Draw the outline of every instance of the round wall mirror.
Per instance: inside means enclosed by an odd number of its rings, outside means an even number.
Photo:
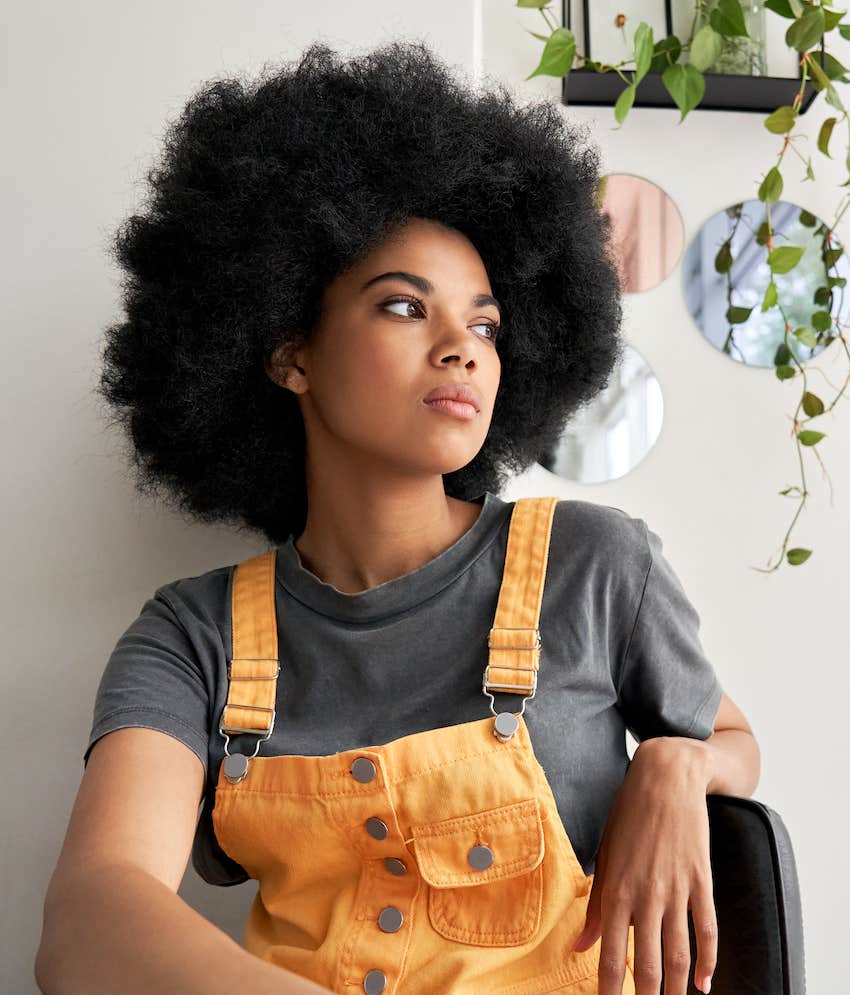
[[[541,455],[537,460],[543,467],[567,480],[584,483],[599,483],[623,477],[642,461],[660,435],[663,412],[663,401],[659,383],[643,356],[632,345],[626,345],[621,362],[613,370],[606,388],[572,417],[553,451]]]
[[[621,173],[611,173],[600,178],[597,194],[602,212],[610,217],[612,226],[612,247],[619,276],[620,288],[623,293],[641,292],[653,288],[667,278],[678,262],[684,247],[684,227],[680,213],[670,197],[656,184],[639,176]]]
[[[767,368],[789,364],[789,351],[802,363],[820,352],[835,338],[835,319],[846,323],[849,301],[845,302],[844,289],[850,267],[845,253],[825,223],[811,213],[792,203],[778,201],[770,206],[774,248],[794,245],[804,250],[797,264],[786,273],[771,272],[768,261],[766,204],[757,199],[735,204],[714,214],[702,225],[687,249],[683,263],[683,291],[689,311],[702,334],[714,347],[740,363]],[[772,276],[777,289],[778,306],[761,309]],[[786,339],[785,320],[791,327]]]

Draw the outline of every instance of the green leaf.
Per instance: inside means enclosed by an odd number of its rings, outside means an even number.
[[[829,117],[823,121],[817,139],[817,148],[825,155],[831,158],[828,149],[829,142],[834,126],[837,121],[837,117]]]
[[[726,318],[729,324],[742,324],[748,320],[754,307],[747,308],[738,306],[730,306],[726,312]]]
[[[712,28],[719,34],[727,37],[736,36],[749,37],[743,12],[739,0],[718,0],[716,8],[711,11],[709,21]]]
[[[824,8],[810,6],[805,11],[787,30],[785,36],[786,45],[801,52],[805,51],[817,45],[823,36],[825,28]]]
[[[733,258],[731,250],[730,240],[726,240],[720,248],[714,260],[714,266],[717,273],[725,273],[729,271],[733,263]]]
[[[654,54],[650,67],[650,71],[661,73],[669,65],[677,62],[681,52],[681,41],[674,35],[670,35],[656,42],[654,48]]]
[[[806,173],[805,180],[814,180],[815,178],[811,163],[811,158],[807,156]]]
[[[789,272],[799,261],[805,251],[804,247],[794,246],[789,245],[787,246],[781,246],[771,251],[768,255],[768,264],[772,272],[782,274]]]
[[[831,82],[818,61],[814,58],[810,58],[807,63],[809,68],[811,77],[816,90],[820,91],[831,88]]]
[[[835,28],[839,23],[847,12],[848,11],[833,11],[825,9],[824,11],[825,17],[825,33],[826,33]]]
[[[824,402],[816,395],[810,392],[806,391],[803,396],[802,401],[802,405],[805,412],[809,417],[816,417],[822,414],[825,409]]]
[[[843,254],[843,249],[837,248],[827,249],[823,254],[824,263],[827,268],[830,268],[836,264]]]
[[[780,380],[792,379],[796,374],[795,368],[788,365],[778,365],[775,370],[776,377]]]
[[[547,41],[536,69],[528,76],[526,80],[538,75],[547,75],[563,77],[570,71],[574,60],[576,45],[574,34],[568,29],[559,27],[552,32]]]
[[[773,166],[765,176],[759,188],[758,193],[759,199],[767,203],[774,203],[780,198],[783,188],[783,179],[777,166]]]
[[[794,123],[797,119],[797,113],[794,108],[787,106],[781,107],[777,107],[775,111],[764,119],[764,127],[775,135],[783,135],[794,127]]]
[[[845,76],[848,70],[840,63],[838,59],[828,52],[822,52],[818,49],[814,49],[809,54],[810,60],[821,66],[828,79],[832,81],[848,82]],[[830,16],[827,11],[827,18]]]
[[[653,32],[651,27],[644,22],[640,22],[634,36],[635,64],[635,72],[633,83],[634,87],[641,81],[649,70],[653,55]]]
[[[790,131],[793,126],[797,116],[795,109],[791,106],[786,105],[778,108],[769,115],[764,121],[764,125],[770,133],[779,134],[784,134]]]
[[[777,493],[780,495],[786,496],[794,492],[800,492],[800,488],[796,485],[792,485]]]
[[[813,330],[807,326],[800,326],[793,331],[792,333],[796,339],[809,348],[814,348],[817,344],[817,338]]]
[[[696,33],[691,44],[690,55],[690,64],[703,73],[715,62],[722,50],[722,37],[708,24],[704,24]]]
[[[757,244],[764,246],[767,245],[769,236],[771,232],[771,228],[766,219],[759,226],[756,232],[755,239]]]
[[[625,87],[616,100],[614,108],[614,114],[618,123],[622,124],[628,114],[634,103],[636,88],[634,82]]]
[[[820,310],[813,313],[811,317],[811,324],[814,329],[821,332],[829,330],[832,325],[832,317],[829,311]]]
[[[818,219],[813,213],[801,208],[798,218],[799,223],[807,227],[814,227],[817,223]]]
[[[663,83],[681,112],[679,123],[684,119],[688,112],[698,105],[704,95],[705,87],[705,80],[701,73],[689,63],[685,64],[676,63],[663,71],[662,78]]]
[[[767,9],[783,17],[790,19],[795,19],[798,15],[793,12],[788,0],[764,0],[763,6]]]
[[[777,304],[777,285],[771,280],[766,289],[761,307],[761,311],[764,312]]]
[[[540,9],[548,5],[549,0],[517,0],[516,5],[519,8],[527,8]]]
[[[813,296],[813,302],[822,306],[828,305],[831,299],[830,286],[819,286],[816,290]]]
[[[792,357],[792,354],[787,344],[783,341],[777,347],[774,358],[774,364],[777,366],[787,365]]]
[[[546,42],[549,36],[529,31],[527,32],[537,39]]]
[[[827,276],[827,282],[830,287],[838,286],[842,288],[846,286],[847,281],[846,277],[839,277]]]
[[[803,563],[809,558],[812,553],[812,550],[800,547],[796,547],[787,551],[786,555],[788,563],[791,565],[799,565]]]
[[[850,25],[843,24],[839,26],[839,32],[842,38],[846,40],[850,40]]]
[[[825,433],[812,430],[802,430],[798,433],[797,437],[801,444],[810,447],[816,445],[819,441],[825,437]]]

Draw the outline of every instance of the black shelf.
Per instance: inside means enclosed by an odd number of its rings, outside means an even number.
[[[705,93],[700,103],[690,113],[701,110],[726,110],[769,113],[784,105],[791,105],[800,87],[800,81],[789,77],[750,76],[705,73]],[[563,78],[561,102],[566,105],[614,105],[626,85],[616,72],[599,73],[591,69],[572,70]],[[672,97],[664,86],[661,73],[649,71],[636,87],[634,106],[670,107],[678,109]],[[803,115],[818,93],[811,79],[807,79],[798,113]]]
[[[754,76],[716,73],[704,73],[705,91],[703,98],[694,110],[719,110],[769,113],[784,105],[791,105],[800,88],[801,70],[797,77]],[[593,69],[572,69],[562,80],[561,102],[565,105],[600,105],[613,106],[627,85],[614,70],[600,73]],[[679,109],[663,83],[662,73],[649,71],[636,87],[634,106],[667,107]],[[798,114],[805,114],[818,92],[812,80],[807,78]],[[562,24],[570,27],[570,0],[562,0]],[[584,38],[585,52],[589,51],[587,0],[585,0],[585,27]],[[821,39],[820,54],[823,65],[824,43]],[[670,22],[669,2],[666,6],[668,25]],[[632,75],[632,70],[625,70],[627,76]]]

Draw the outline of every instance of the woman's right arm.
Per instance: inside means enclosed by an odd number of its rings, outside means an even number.
[[[230,995],[239,986],[257,995],[314,995],[328,990],[294,973],[260,960],[188,905],[177,893],[189,860],[204,781],[204,766],[190,747],[161,731],[132,727],[115,730],[103,736],[92,749],[72,811],[64,843],[45,898],[41,941],[35,963],[35,979],[43,995],[148,995],[152,992],[215,995]]]

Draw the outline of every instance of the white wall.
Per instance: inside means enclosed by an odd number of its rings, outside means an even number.
[[[523,30],[542,31],[541,18],[499,0],[433,0],[424,6],[363,0],[302,7],[254,0],[237,5],[154,0],[140,7],[101,2],[81,6],[42,2],[6,8],[1,65],[5,144],[3,158],[3,438],[9,485],[3,490],[6,562],[2,723],[5,732],[0,991],[35,993],[32,966],[41,928],[42,902],[80,779],[96,685],[113,644],[151,591],[165,581],[247,557],[260,548],[226,531],[188,523],[137,497],[93,395],[101,333],[117,312],[119,277],[105,254],[112,228],[139,201],[142,174],[155,155],[165,123],[203,80],[295,57],[315,39],[353,54],[395,37],[423,36],[450,64],[499,75],[528,97],[559,96],[558,79],[524,80],[538,60],[539,44]],[[666,422],[650,456],[630,475],[604,486],[574,486],[541,471],[524,476],[505,496],[552,492],[616,505],[644,518],[659,534],[703,620],[702,637],[726,689],[748,715],[764,752],[757,797],[781,813],[795,844],[803,894],[810,992],[839,991],[847,862],[842,830],[848,816],[842,711],[850,690],[842,649],[848,592],[845,558],[850,542],[850,418],[842,404],[821,447],[833,482],[835,500],[815,469],[809,470],[813,496],[797,537],[816,552],[807,566],[764,577],[748,567],[765,562],[786,529],[790,505],[774,495],[796,477],[795,455],[786,433],[795,387],[779,384],[770,371],[740,368],[707,344],[693,327],[683,303],[678,268],[659,288],[626,299],[626,334],[654,368],[664,392]],[[592,122],[608,170],[638,173],[667,189],[683,214],[688,241],[708,215],[755,192],[779,145],[754,115],[697,111],[678,127],[676,111],[636,109],[618,132],[609,108],[570,107],[563,113]],[[214,890],[189,868],[179,894],[201,913],[238,939],[256,885]],[[786,163],[786,196],[830,221],[843,178],[838,161],[816,163],[817,184],[802,184],[799,160]],[[821,96],[799,125],[812,150],[826,107]],[[818,365],[837,381],[845,371],[834,346]]]

